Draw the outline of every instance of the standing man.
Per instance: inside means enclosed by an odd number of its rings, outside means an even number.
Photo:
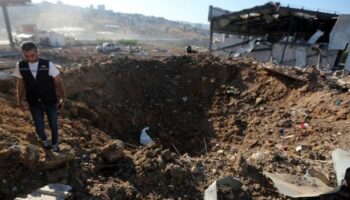
[[[46,113],[52,136],[52,151],[58,153],[60,150],[58,144],[58,125],[57,121],[58,115],[57,113],[59,104],[63,108],[65,100],[65,96],[62,81],[60,77],[59,72],[54,64],[50,61],[38,57],[38,50],[36,46],[33,42],[24,42],[21,47],[22,52],[25,59],[19,62],[16,67],[14,72],[14,76],[17,77],[17,105],[20,110],[25,111],[23,100],[24,92],[26,95],[26,99],[29,105],[30,112],[31,112],[37,133],[41,140],[44,148],[48,150],[51,147],[47,140],[45,132],[44,113]],[[60,100],[58,104],[58,98],[56,92],[56,87],[60,96]]]

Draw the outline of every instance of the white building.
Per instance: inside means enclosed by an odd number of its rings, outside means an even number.
[[[66,45],[66,40],[64,35],[55,32],[49,31],[41,31],[37,33],[36,37],[36,41],[39,45],[55,47],[61,47]]]

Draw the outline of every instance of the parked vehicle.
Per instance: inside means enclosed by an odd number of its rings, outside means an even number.
[[[97,51],[100,52],[106,53],[116,51],[120,51],[121,49],[120,47],[112,43],[103,43],[102,45],[98,45],[96,48]]]

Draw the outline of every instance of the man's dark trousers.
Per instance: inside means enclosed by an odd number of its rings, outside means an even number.
[[[40,103],[35,105],[30,105],[30,109],[38,136],[42,139],[40,140],[46,141],[47,139],[45,132],[44,114],[46,113],[51,131],[52,137],[52,145],[56,145],[58,141],[58,128],[57,117],[58,119],[57,110],[57,103],[49,104],[47,105],[45,104]]]

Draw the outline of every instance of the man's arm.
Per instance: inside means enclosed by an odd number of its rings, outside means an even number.
[[[63,102],[62,103],[62,108],[66,99],[65,93],[64,91],[63,82],[60,76],[61,75],[58,75],[54,77],[54,79],[55,85]]]
[[[24,89],[24,83],[23,79],[17,78],[17,105],[22,111],[26,111],[25,110],[23,103]]]

